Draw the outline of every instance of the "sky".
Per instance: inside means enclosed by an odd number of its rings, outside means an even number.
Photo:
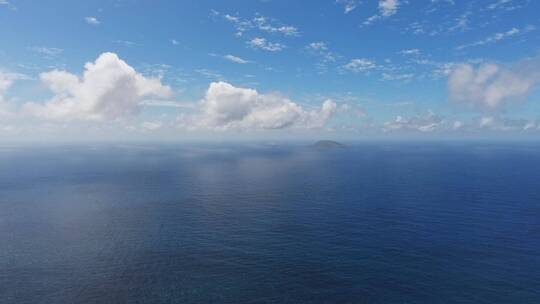
[[[531,0],[494,0],[472,1],[446,0],[348,0],[292,1],[288,0],[172,1],[113,0],[107,1],[57,1],[0,0],[0,140],[71,140],[108,139],[159,140],[253,138],[265,140],[322,138],[349,139],[382,138],[538,138],[540,129],[540,2]]]

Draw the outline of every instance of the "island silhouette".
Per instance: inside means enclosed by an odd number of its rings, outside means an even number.
[[[343,148],[347,147],[343,144],[336,141],[328,140],[320,140],[311,145],[313,148],[322,149],[329,149]]]

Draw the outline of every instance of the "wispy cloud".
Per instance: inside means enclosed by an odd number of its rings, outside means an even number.
[[[374,15],[368,18],[363,24],[365,25],[369,25],[380,19],[388,18],[389,17],[396,14],[401,4],[400,0],[379,0],[378,5],[379,14]]]
[[[500,10],[509,11],[513,10],[518,9],[524,6],[524,2],[527,2],[525,1],[521,1],[520,3],[516,3],[516,1],[510,0],[499,0],[495,2],[494,2],[487,6],[488,11],[489,10]]]
[[[29,49],[43,56],[48,59],[51,59],[56,57],[62,54],[64,50],[59,48],[49,47],[40,47],[34,46]]]
[[[131,47],[139,45],[138,43],[132,41],[126,40],[115,40],[114,43],[120,44],[127,47]]]
[[[451,5],[455,5],[455,0],[431,0],[431,3],[435,5],[440,4],[442,3]]]
[[[172,67],[172,66],[165,64],[160,63],[162,64],[142,64],[141,68],[143,75],[161,79],[169,72]]]
[[[4,6],[12,10],[16,10],[16,8],[12,3],[7,0],[0,0],[0,6]]]
[[[361,2],[358,0],[336,0],[336,3],[342,5],[344,10],[344,13],[347,14],[354,10]]]
[[[367,72],[376,68],[378,68],[377,67],[376,63],[368,59],[364,58],[358,58],[350,60],[346,65],[342,66],[342,68],[349,71],[357,73],[362,72]]]
[[[383,80],[394,81],[400,81],[407,82],[411,81],[414,77],[415,75],[411,73],[403,74],[396,74],[386,73],[382,73],[381,79]]]
[[[228,54],[228,55],[223,56],[223,58],[229,61],[236,63],[242,64],[246,64],[250,62],[250,61],[240,58],[240,57]]]
[[[487,6],[487,9],[492,10],[494,10],[504,6],[512,2],[511,0],[499,0],[495,2],[494,2]]]
[[[195,69],[194,71],[199,74],[209,79],[216,80],[223,80],[224,78],[219,72],[203,68],[199,69]]]
[[[530,32],[536,29],[533,25],[529,25],[522,29],[514,27],[507,31],[503,32],[496,33],[492,35],[481,40],[466,44],[456,47],[457,50],[462,50],[466,48],[480,46],[495,43],[512,37]]]
[[[326,43],[322,42],[312,42],[306,46],[307,49],[315,51],[325,51],[328,49]]]
[[[282,44],[268,41],[264,38],[258,37],[256,37],[247,42],[248,46],[249,46],[255,49],[260,49],[272,52],[275,52],[282,51],[286,46]]]
[[[84,18],[85,22],[91,25],[99,25],[100,23],[100,21],[95,17],[89,16]]]
[[[299,36],[300,34],[299,30],[295,26],[289,25],[284,24],[274,19],[266,17],[260,14],[257,14],[253,17],[249,19],[244,19],[238,16],[234,15],[226,14],[222,14],[223,18],[233,24],[236,30],[236,36],[242,36],[246,32],[252,30],[256,30],[260,32],[273,33],[281,34],[287,36]],[[213,16],[220,16],[221,12],[213,11]]]
[[[400,54],[408,56],[413,55],[420,55],[420,53],[421,53],[419,49],[406,49],[401,51],[400,50]]]
[[[468,29],[469,28],[470,18],[472,14],[473,13],[469,10],[468,10],[455,19],[455,21],[454,25],[450,26],[447,31],[464,31]]]
[[[313,42],[308,44],[305,48],[308,53],[320,58],[320,60],[316,66],[320,73],[325,73],[328,69],[328,63],[336,61],[336,55],[330,51],[326,43],[321,41],[317,42]]]
[[[429,109],[425,114],[417,115],[409,117],[405,117],[400,115],[393,120],[387,122],[383,124],[383,132],[408,131],[433,132],[439,130],[443,127],[445,122],[444,118],[434,113]]]
[[[262,31],[270,33],[278,33],[283,34],[287,36],[298,36],[299,32],[297,28],[293,26],[287,25],[273,25],[269,18],[260,15],[253,17],[252,22],[255,26],[257,28]]]
[[[310,43],[305,47],[307,51],[311,53],[319,56],[322,57],[323,61],[327,62],[331,62],[336,60],[335,56],[328,48],[327,44],[324,42],[313,42],[311,43]]]

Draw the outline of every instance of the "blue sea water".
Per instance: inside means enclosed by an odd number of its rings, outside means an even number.
[[[0,303],[430,303],[540,303],[540,143],[423,143],[373,142],[353,144],[344,149],[315,150],[303,144],[181,144],[108,144],[20,146],[0,145]]]

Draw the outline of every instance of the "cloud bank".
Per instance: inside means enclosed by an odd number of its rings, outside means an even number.
[[[176,106],[183,105],[167,99],[172,93],[170,87],[162,84],[160,78],[145,77],[113,53],[103,53],[93,62],[86,63],[84,72],[80,76],[66,71],[54,70],[40,74],[39,78],[43,85],[52,93],[51,97],[43,102],[27,102],[18,110],[19,114],[37,118],[47,122],[103,122],[124,121],[119,119],[138,115],[143,106],[156,105]],[[222,81],[210,83],[203,98],[197,103],[189,103],[188,113],[181,113],[177,121],[178,128],[184,126],[192,130],[239,130],[243,131],[293,128],[306,129],[323,127],[338,109],[336,103],[329,99],[323,102],[319,107],[308,109],[279,94],[262,94],[253,89],[237,87]],[[0,106],[5,101],[4,94],[16,78],[12,74],[0,73]],[[142,130],[153,131],[163,128],[164,124],[159,121],[146,121],[141,126]]]

